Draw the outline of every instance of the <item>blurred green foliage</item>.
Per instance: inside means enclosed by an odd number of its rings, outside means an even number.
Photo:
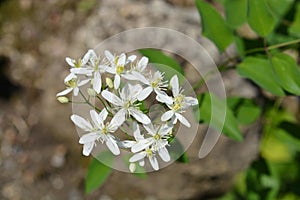
[[[232,191],[223,196],[220,200],[235,200],[239,199],[254,200],[293,200],[300,199],[300,127],[297,118],[299,111],[290,112],[282,103],[286,96],[300,96],[299,46],[300,26],[300,1],[294,0],[219,0],[212,1],[224,9],[225,16],[223,17],[216,12],[218,16],[208,15],[202,10],[216,9],[211,5],[203,0],[195,0],[203,24],[202,26],[204,35],[215,43],[220,52],[224,52],[229,45],[235,43],[239,55],[233,58],[229,58],[233,63],[230,67],[236,67],[239,74],[256,84],[261,91],[261,97],[264,102],[261,109],[249,100],[239,109],[238,97],[228,98],[228,109],[232,109],[239,122],[246,124],[253,123],[260,115],[263,122],[263,129],[261,142],[260,155],[245,172],[236,177],[235,185]],[[239,32],[247,23],[255,35],[249,38]],[[221,24],[218,36],[208,30],[207,24]],[[229,43],[221,47],[218,41],[220,36]],[[237,122],[230,122],[225,120],[225,126],[231,126]],[[235,37],[234,42],[228,42],[232,40],[232,33]],[[223,34],[225,26],[230,28],[230,34],[227,27]],[[266,91],[272,94],[266,95]]]

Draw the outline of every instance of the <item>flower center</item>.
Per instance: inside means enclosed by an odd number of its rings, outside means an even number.
[[[151,84],[152,88],[156,88],[159,84],[161,80],[161,78],[156,78]]]
[[[116,73],[120,75],[124,70],[124,66],[122,65],[118,65],[116,68]]]
[[[130,107],[131,103],[130,101],[127,101],[124,105],[125,108],[128,109]]]
[[[107,134],[109,131],[108,127],[109,123],[106,123],[102,130],[103,135],[104,134]]]
[[[180,94],[175,98],[175,103],[176,103],[180,104],[184,99],[184,95]]]
[[[146,149],[146,153],[148,157],[152,157],[153,154],[151,149]]]
[[[175,112],[181,109],[182,105],[181,107],[181,104],[175,101],[175,103],[173,107],[172,108]]]
[[[161,136],[157,133],[152,137],[156,140],[162,139],[161,138]]]
[[[66,85],[72,88],[75,88],[77,86],[76,79],[72,79],[66,83]]]
[[[80,68],[82,64],[82,60],[80,59],[78,59],[77,63],[75,60],[74,63],[75,68]]]

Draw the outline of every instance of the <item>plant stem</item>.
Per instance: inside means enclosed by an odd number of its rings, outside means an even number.
[[[94,105],[89,102],[89,101],[82,92],[80,89],[79,92],[85,101],[85,103],[86,103],[91,106],[91,107],[95,109],[99,112],[102,110],[98,108]]]
[[[269,50],[270,50],[282,47],[287,46],[298,43],[300,43],[300,39],[295,40],[291,41],[278,44],[269,46],[268,47],[249,49],[251,50],[246,51],[246,54],[249,54],[258,52],[265,51],[266,48]]]

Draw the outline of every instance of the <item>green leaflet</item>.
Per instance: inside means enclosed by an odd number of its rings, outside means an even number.
[[[109,176],[112,170],[111,168],[99,161],[95,158],[94,157],[91,161],[87,172],[85,184],[85,191],[86,193],[90,193],[101,186],[106,180]],[[112,156],[111,152],[106,151],[101,153],[97,156],[107,164],[112,164],[113,158],[113,154]]]
[[[263,37],[269,34],[275,27],[276,22],[275,18],[270,10],[267,5],[265,0],[249,0],[248,3],[248,22],[252,29],[259,35]]]
[[[227,106],[225,101],[220,99],[216,96],[210,93],[206,93],[206,94],[201,95],[197,98],[199,98],[199,103],[200,117],[204,122],[205,123],[210,125],[217,130],[224,133],[227,136],[237,141],[242,141],[243,138],[241,133],[238,127],[238,123],[236,118],[235,118],[231,109]],[[223,109],[225,105],[226,109],[225,120],[223,119],[224,113],[220,113],[225,109]],[[214,108],[214,112],[216,112],[212,114],[212,109],[211,111],[212,105]],[[214,120],[210,120],[212,116],[215,116]]]
[[[149,62],[155,64],[162,64],[153,66],[159,70],[159,71],[164,72],[164,75],[166,80],[170,80],[174,75],[180,73],[178,74],[184,75],[184,72],[182,68],[176,60],[171,57],[167,55],[166,55],[159,50],[153,49],[140,49],[139,52],[143,55],[149,58]],[[183,79],[182,76],[178,76],[180,84],[181,83],[183,83]]]
[[[270,61],[266,59],[253,57],[248,57],[240,64],[239,64],[237,69],[239,74],[250,79],[263,88],[272,93],[276,95],[282,96],[286,95],[278,83],[274,74]]]
[[[225,0],[224,4],[226,20],[227,24],[232,28],[236,28],[238,27],[247,21],[247,1],[249,0]]]
[[[207,3],[206,3],[202,0],[196,0],[196,5],[200,15],[201,19],[203,35],[205,36],[215,43],[215,44],[222,53],[234,40],[234,36],[233,33],[225,21],[218,12]]]
[[[286,54],[282,53],[278,53],[272,57],[272,64],[278,81],[281,86],[287,91],[291,93],[296,95],[300,95],[300,72],[296,62],[293,58]]]
[[[288,30],[291,35],[296,35],[294,36],[300,37],[300,3],[298,3],[297,6],[297,8],[293,23],[292,24],[289,28]]]

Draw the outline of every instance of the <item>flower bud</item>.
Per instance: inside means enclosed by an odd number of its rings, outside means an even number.
[[[97,94],[95,90],[91,88],[88,88],[87,93],[88,91],[88,95],[93,97],[97,96]]]
[[[113,87],[113,82],[110,78],[106,78],[106,83],[109,88],[113,88],[114,86]]]
[[[64,104],[69,102],[69,99],[68,98],[64,96],[59,96],[61,97],[57,97],[57,99],[60,103]]]
[[[130,163],[129,168],[130,172],[133,173],[135,172],[136,168],[136,164],[134,163]]]

